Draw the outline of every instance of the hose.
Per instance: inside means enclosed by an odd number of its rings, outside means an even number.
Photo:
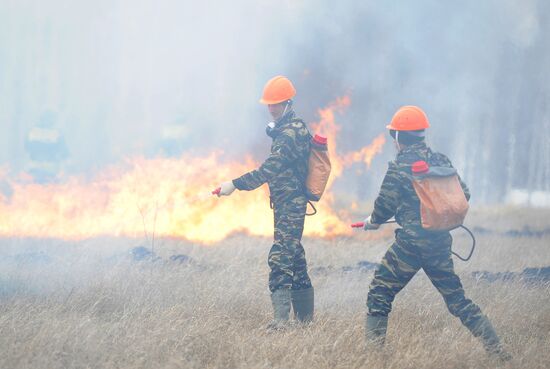
[[[451,253],[461,260],[467,262],[465,261],[469,261],[473,254],[476,246],[476,241],[475,237],[473,233],[470,229],[463,225],[461,225],[453,229],[461,228],[465,230],[470,236],[472,240],[472,244],[471,249],[467,257],[463,257],[457,253],[453,251],[451,251]],[[396,221],[394,220],[390,220],[383,223],[384,224],[396,223]]]
[[[451,251],[453,255],[454,255],[461,260],[467,262],[465,261],[469,261],[475,249],[476,244],[476,240],[474,235],[472,231],[465,226],[463,225],[458,226],[463,229],[469,234],[472,239],[472,246],[470,251],[467,257],[465,258],[462,257],[458,254],[452,251]]]

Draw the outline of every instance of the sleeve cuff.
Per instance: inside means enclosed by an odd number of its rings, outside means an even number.
[[[232,182],[236,189],[241,190],[243,189],[242,184],[240,178],[235,178],[237,179],[233,179]]]
[[[375,212],[371,213],[371,223],[376,224],[382,224],[386,222],[389,218],[383,219],[385,218],[378,216]]]

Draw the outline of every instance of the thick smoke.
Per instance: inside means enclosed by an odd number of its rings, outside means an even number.
[[[448,153],[472,188],[475,202],[498,202],[506,200],[514,190],[550,191],[550,92],[549,3],[541,0],[513,1],[381,1],[322,3],[313,0],[268,2],[246,1],[94,1],[3,1],[0,5],[0,91],[1,163],[15,172],[24,169],[26,157],[23,144],[25,135],[46,109],[57,112],[57,126],[64,132],[72,157],[72,173],[88,172],[132,155],[154,156],[163,125],[184,121],[190,128],[185,146],[200,154],[219,147],[235,158],[252,151],[260,161],[266,155],[269,141],[262,133],[269,116],[257,102],[264,81],[276,74],[287,74],[297,86],[296,110],[308,121],[316,120],[316,109],[342,94],[351,94],[353,104],[345,115],[338,117],[342,126],[339,147],[358,150],[380,133],[399,105],[418,104],[425,109],[432,123],[428,140],[435,149]],[[358,198],[367,199],[374,196],[386,163],[395,152],[387,143],[383,155],[376,158],[371,171],[361,176],[352,171],[341,183],[352,187]]]

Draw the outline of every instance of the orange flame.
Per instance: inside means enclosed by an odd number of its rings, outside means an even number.
[[[365,163],[368,169],[370,168],[372,161],[376,155],[382,152],[382,149],[386,141],[384,134],[379,134],[373,141],[370,145],[366,146],[359,150],[354,152],[347,153],[343,158],[343,164],[345,167],[349,166],[354,163],[361,162]]]
[[[335,121],[335,112],[343,113],[351,104],[351,98],[348,96],[338,98],[329,104],[328,107],[321,109],[318,112],[321,118],[319,122],[311,125],[314,130],[328,138],[329,143],[329,151],[331,159],[332,167],[331,177],[332,181],[340,176],[345,168],[350,166],[355,163],[364,162],[369,169],[373,159],[377,154],[382,152],[382,149],[386,141],[384,134],[378,135],[371,144],[357,151],[340,155],[337,149],[337,136],[341,128]]]
[[[332,166],[331,177],[328,185],[329,189],[333,182],[336,178],[340,177],[343,171],[343,164],[337,150],[337,135],[341,128],[335,121],[335,112],[343,113],[351,104],[351,98],[348,96],[343,96],[330,103],[326,108],[319,109],[318,113],[321,119],[318,123],[311,124],[312,129],[323,136],[327,137],[329,143],[328,148]]]
[[[0,194],[0,236],[49,237],[68,239],[81,239],[104,235],[136,237],[154,233],[159,237],[178,237],[207,244],[221,240],[235,232],[244,232],[251,235],[268,236],[273,235],[273,218],[269,205],[267,187],[249,192],[235,192],[232,196],[219,199],[209,193],[217,184],[257,167],[260,164],[249,158],[243,163],[219,161],[220,152],[215,152],[205,157],[199,157],[185,154],[180,158],[133,158],[122,164],[107,168],[91,181],[76,177],[69,177],[64,183],[45,185],[23,182],[11,181],[12,193],[8,200]],[[331,181],[323,198],[317,205],[318,215],[306,219],[305,235],[323,237],[350,234],[349,219],[342,219],[345,214],[336,212],[333,207],[334,195],[329,188],[332,182],[342,174],[344,168],[355,162],[363,162],[369,167],[373,156],[380,152],[385,139],[381,136],[377,137],[372,144],[356,152],[343,155],[337,154],[337,134],[340,128],[335,121],[335,112],[342,112],[352,103],[348,95],[331,102],[328,107],[319,110],[320,121],[312,125],[314,130],[328,137],[333,170]],[[0,173],[0,177],[6,177],[5,173]]]

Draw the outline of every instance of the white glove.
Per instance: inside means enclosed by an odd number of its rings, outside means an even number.
[[[221,184],[221,189],[218,195],[218,197],[223,196],[229,196],[234,192],[236,188],[233,183],[232,181],[228,181]]]
[[[371,215],[364,220],[364,224],[363,228],[365,231],[372,230],[377,230],[380,226],[380,224],[376,224],[372,223],[371,219]]]

